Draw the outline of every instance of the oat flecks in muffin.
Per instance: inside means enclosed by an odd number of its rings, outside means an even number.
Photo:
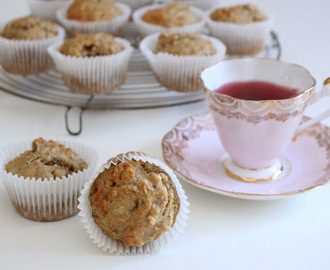
[[[164,7],[155,9],[149,10],[142,16],[142,20],[148,23],[162,26],[167,28],[174,27],[178,27],[187,25],[195,23],[199,21],[199,19],[193,11],[185,4],[175,3],[176,4],[166,5]]]
[[[59,52],[66,55],[77,57],[91,57],[116,54],[124,49],[122,45],[118,43],[115,39],[111,34],[99,33],[93,34],[76,34],[74,38],[65,41],[61,47],[59,48]]]
[[[156,165],[140,161],[126,161],[116,165],[112,165],[101,173],[95,180],[90,191],[89,198],[92,209],[92,215],[96,223],[102,230],[105,235],[115,240],[122,241],[125,246],[131,246],[138,247],[143,245],[158,238],[174,225],[180,206],[180,201],[174,184],[166,172]]]
[[[34,17],[26,16],[28,17],[19,18],[12,21],[7,24],[2,31],[1,36],[8,39],[17,40],[35,40],[49,38],[57,36],[58,32],[57,28],[55,24],[49,21]]]
[[[167,32],[159,35],[159,36],[156,48],[156,53],[160,53],[160,52],[173,54],[174,55],[179,55],[184,56],[182,55],[203,56],[213,55],[217,52],[211,41],[204,38],[198,33],[173,33]]]
[[[8,173],[12,173],[14,175],[23,176],[24,178],[33,177],[36,179],[54,179],[57,177],[61,178],[77,172],[82,171],[88,167],[86,163],[74,152],[69,148],[52,140],[47,141],[42,138],[38,138],[32,142],[32,150],[26,151],[16,158],[5,165],[5,169]]]
[[[113,0],[75,0],[69,8],[67,12],[67,18],[71,20],[84,21],[109,21],[122,14],[121,10],[120,10]]]
[[[241,24],[246,24],[267,20],[267,17],[261,13],[257,7],[253,5],[249,4],[244,4],[246,5],[237,5],[235,6],[218,9],[211,13],[210,18],[215,21],[227,22]]]

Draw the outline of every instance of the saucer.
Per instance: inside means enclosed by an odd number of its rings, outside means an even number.
[[[285,175],[273,181],[253,183],[244,182],[230,177],[226,174],[221,165],[221,159],[227,155],[218,137],[213,120],[209,112],[203,114],[192,116],[185,119],[180,122],[164,136],[162,142],[163,154],[165,162],[184,180],[191,184],[203,189],[224,195],[245,199],[270,199],[281,198],[303,193],[330,182],[330,129],[321,124],[316,124],[305,131],[297,135],[291,142],[283,154],[281,158],[286,160],[290,164]]]

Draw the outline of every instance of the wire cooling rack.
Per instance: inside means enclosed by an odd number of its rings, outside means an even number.
[[[65,86],[58,71],[54,69],[38,75],[28,76],[20,76],[9,74],[0,67],[0,89],[11,94],[24,98],[50,104],[59,105],[67,107],[65,118],[67,131],[72,135],[79,135],[82,130],[82,114],[85,109],[97,109],[101,110],[112,109],[130,109],[157,108],[191,103],[200,101],[204,99],[202,91],[187,93],[181,93],[169,90],[160,85],[156,79],[146,59],[137,48],[139,40],[134,34],[136,30],[133,23],[129,23],[126,32],[126,36],[135,48],[129,66],[126,81],[121,88],[107,95],[90,96],[72,92]],[[258,56],[280,59],[281,53],[281,46],[277,34],[271,31],[269,40],[264,49]],[[80,118],[80,126],[78,131],[74,132],[70,130],[68,118],[69,112],[72,107],[77,107],[81,109]]]

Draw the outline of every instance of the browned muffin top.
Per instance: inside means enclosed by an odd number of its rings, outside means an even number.
[[[210,18],[215,21],[228,22],[240,24],[246,24],[261,21],[267,20],[267,17],[260,12],[256,6],[250,4],[247,4],[243,5],[237,5],[235,6],[218,9],[211,13]]]
[[[211,41],[204,38],[198,33],[173,33],[167,32],[159,35],[159,36],[156,48],[156,53],[162,52],[166,52],[175,55],[183,55],[204,56],[213,55],[217,52]]]
[[[71,39],[65,41],[59,50],[62,54],[77,57],[90,57],[116,54],[124,49],[122,45],[118,43],[115,39],[111,34],[99,33],[93,34],[75,34],[75,37]]]
[[[138,161],[127,161],[116,165],[112,165],[101,173],[95,180],[91,188],[89,198],[92,209],[92,215],[96,223],[102,230],[105,235],[115,240],[122,241],[125,246],[133,246],[138,247],[156,239],[173,226],[180,207],[180,201],[174,184],[166,172],[157,166],[146,162]]]
[[[195,23],[199,21],[199,19],[196,15],[187,5],[178,3],[172,4],[163,6],[165,7],[149,10],[142,16],[142,20],[148,23],[162,26],[167,28],[172,27],[176,27],[183,26]]]
[[[69,8],[67,12],[67,18],[71,20],[86,21],[109,21],[122,14],[121,10],[117,6],[112,0],[75,0]]]
[[[33,40],[49,38],[54,37],[59,33],[55,24],[49,21],[34,17],[26,16],[28,17],[19,18],[12,21],[7,24],[2,31],[1,36],[8,39],[17,40]]]
[[[69,148],[67,148],[63,145],[51,140],[47,141],[42,138],[38,138],[32,142],[32,150],[26,151],[16,158],[5,165],[5,170],[9,173],[27,178],[28,177],[38,179],[40,178],[45,179],[53,179],[57,177],[61,178],[82,170],[88,167],[86,163],[74,152]]]

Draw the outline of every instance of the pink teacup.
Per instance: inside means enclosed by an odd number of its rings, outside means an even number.
[[[222,61],[203,71],[201,77],[204,85],[205,93],[222,145],[230,157],[223,157],[222,164],[227,174],[234,178],[250,182],[264,181],[277,179],[283,170],[283,166],[287,166],[285,157],[281,156],[289,143],[297,133],[322,120],[330,115],[330,110],[300,126],[299,125],[305,109],[310,102],[319,100],[322,96],[329,95],[330,91],[326,85],[329,80],[325,81],[324,86],[320,92],[314,95],[315,80],[307,70],[301,66],[272,59],[245,58]],[[234,84],[240,83],[244,86],[252,81],[265,82],[296,90],[293,97],[269,98],[264,98],[260,100],[253,98],[249,100],[240,96],[232,97]],[[222,86],[230,84],[229,91],[225,95]]]

